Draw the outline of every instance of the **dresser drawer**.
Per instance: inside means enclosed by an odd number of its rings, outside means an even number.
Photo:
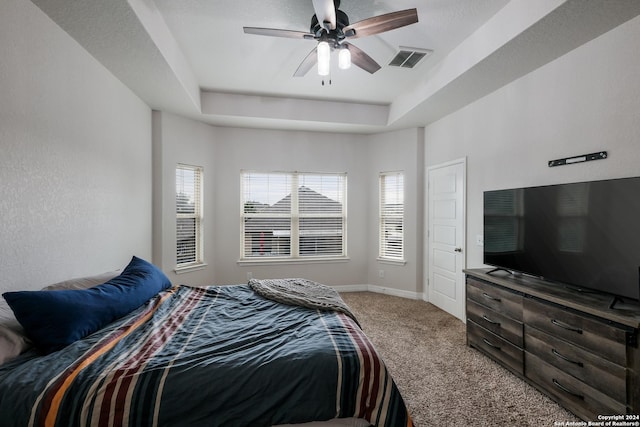
[[[525,324],[525,339],[526,351],[538,357],[542,360],[552,365],[586,383],[605,394],[620,402],[626,402],[626,369],[622,366],[618,365],[577,346],[549,335]]]
[[[584,348],[617,364],[626,366],[626,339],[627,331],[590,316],[581,314],[553,305],[530,298],[524,298],[524,323],[555,336]]]
[[[508,290],[504,288],[486,283],[468,277],[467,282],[467,298],[521,322],[522,321],[523,311],[522,305],[523,297],[522,295]]]
[[[584,419],[597,420],[597,415],[608,414],[627,414],[626,406],[572,376],[545,362],[527,351],[525,355],[525,376],[543,388],[549,394],[565,407]]]
[[[489,355],[498,361],[504,366],[520,375],[523,375],[523,350],[504,339],[481,327],[471,320],[467,320],[467,336],[468,344]]]
[[[521,348],[523,347],[523,327],[522,323],[482,305],[468,299],[467,302],[467,319],[472,320],[479,325],[498,335]]]

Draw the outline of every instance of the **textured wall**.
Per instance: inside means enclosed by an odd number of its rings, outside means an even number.
[[[483,233],[483,190],[634,176],[640,175],[640,63],[637,53],[637,42],[640,38],[640,17],[630,21],[512,83],[427,127],[425,133],[425,159],[428,166],[467,156],[467,264],[468,268],[482,266],[482,247],[475,245],[476,235]],[[548,160],[601,151],[609,151],[609,159],[550,168],[546,165]]]
[[[214,270],[217,283],[237,283],[246,282],[246,272],[252,272],[255,278],[303,277],[330,285],[361,284],[366,283],[367,250],[371,237],[368,233],[368,211],[369,207],[367,171],[367,141],[365,136],[348,134],[224,128],[216,128],[216,135],[215,218],[215,249],[216,253]],[[240,169],[263,171],[347,172],[348,221],[347,232],[349,262],[257,265],[237,265],[240,254]]]
[[[0,10],[0,165],[0,290],[19,289],[36,289],[55,281],[122,268],[133,254],[151,258],[151,113],[149,108],[117,80],[29,1],[3,0]]]
[[[162,268],[174,284],[209,285],[214,284],[214,264],[216,235],[215,228],[216,221],[214,210],[216,203],[224,203],[224,200],[217,201],[214,189],[215,179],[215,128],[203,123],[168,113],[153,111],[154,167],[154,262]],[[177,275],[175,271],[176,263],[176,167],[178,163],[203,167],[203,238],[205,267],[199,270]]]
[[[423,159],[424,155],[423,132],[422,127],[368,136],[367,150],[369,206],[369,230],[370,242],[368,250],[368,274],[366,283],[419,294],[423,291],[423,259],[424,187],[424,168]],[[403,171],[405,175],[405,213],[404,217],[405,239],[405,265],[399,265],[377,260],[379,249],[378,245],[379,211],[379,173],[387,171]],[[382,269],[384,278],[379,276]]]
[[[154,112],[154,163],[155,167],[154,234],[154,258],[174,282],[198,285],[239,283],[246,282],[249,271],[255,278],[304,277],[331,285],[349,285],[374,284],[412,293],[421,292],[422,280],[422,158],[422,129],[412,129],[371,136],[331,133],[245,129],[215,127],[167,113]],[[238,265],[240,252],[239,221],[240,173],[242,169],[264,171],[348,172],[348,261],[328,263],[281,263],[266,265]],[[172,271],[175,267],[175,167],[178,162],[204,166],[205,230],[205,269],[176,276]],[[407,265],[381,265],[376,261],[378,238],[378,173],[393,170],[406,171],[407,211],[406,217],[407,237]],[[383,279],[378,278],[379,267],[389,272]]]

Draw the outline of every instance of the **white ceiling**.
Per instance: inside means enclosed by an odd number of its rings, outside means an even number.
[[[347,13],[351,23],[382,14],[409,8],[417,8],[419,23],[380,34],[351,41],[383,66],[373,75],[355,67],[345,71],[332,67],[331,84],[322,85],[322,80],[313,69],[303,77],[292,77],[298,65],[315,46],[315,41],[269,37],[244,34],[243,26],[264,27],[308,31],[313,10],[312,0],[89,0],[32,0],[91,54],[154,109],[172,112],[217,125],[369,133],[411,126],[424,126],[521,76],[640,14],[640,2],[636,0],[372,0],[343,0],[340,9]],[[432,54],[411,70],[387,66],[400,46],[434,50]]]
[[[410,90],[420,79],[424,72],[504,6],[508,0],[445,0],[433,1],[393,0],[379,1],[343,0],[340,8],[355,22],[374,16],[399,10],[417,8],[419,20],[416,24],[377,35],[355,40],[352,43],[365,51],[384,67],[373,75],[356,67],[343,72],[333,65],[331,85],[322,86],[320,77],[312,70],[303,78],[292,77],[299,64],[315,46],[316,41],[278,38],[244,34],[243,26],[265,27],[308,31],[314,10],[311,0],[270,0],[266,1],[208,0],[156,0],[155,2],[167,25],[181,47],[201,87],[206,90],[304,98],[340,100],[384,104],[391,103],[398,94]],[[414,70],[386,66],[400,46],[433,49],[435,54]]]

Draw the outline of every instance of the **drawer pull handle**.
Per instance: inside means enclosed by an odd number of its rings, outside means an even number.
[[[489,346],[498,350],[502,350],[500,349],[502,348],[492,343],[485,338],[483,338],[483,342]]]
[[[482,316],[482,317],[485,321],[494,325],[500,325],[500,322],[494,321],[489,318],[485,315]]]
[[[563,322],[553,319],[551,321],[552,325],[553,324],[564,329],[581,334],[583,333],[582,329],[574,327]]]
[[[583,367],[583,363],[581,362],[576,361],[572,360],[558,352],[557,350],[553,349],[552,350],[552,354],[565,361],[576,365],[580,367]]]
[[[482,293],[482,296],[487,299],[498,302],[501,302],[501,299],[499,298],[494,297],[486,293]]]
[[[552,379],[553,384],[558,388],[565,392],[566,393],[571,395],[582,400],[584,400],[584,396],[573,391],[567,388],[561,384],[555,379]]]

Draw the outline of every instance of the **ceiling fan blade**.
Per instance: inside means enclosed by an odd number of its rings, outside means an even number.
[[[317,64],[317,48],[314,48],[305,58],[299,66],[295,73],[294,72],[294,77],[302,77],[312,68]]]
[[[354,45],[349,43],[344,42],[342,45],[347,46],[351,54],[351,62],[357,66],[368,72],[372,74],[379,70],[381,67],[376,61],[363,51]]]
[[[276,29],[269,28],[251,27],[244,27],[244,32],[247,34],[251,34],[268,36],[289,38],[304,39],[313,39],[314,35],[310,33],[306,32],[292,30]]]
[[[417,9],[414,8],[381,15],[366,19],[344,27],[343,31],[348,38],[357,38],[377,34],[419,22],[418,21]]]
[[[336,8],[333,0],[312,0],[315,13],[319,23],[323,23],[322,26],[328,30],[336,30]]]

